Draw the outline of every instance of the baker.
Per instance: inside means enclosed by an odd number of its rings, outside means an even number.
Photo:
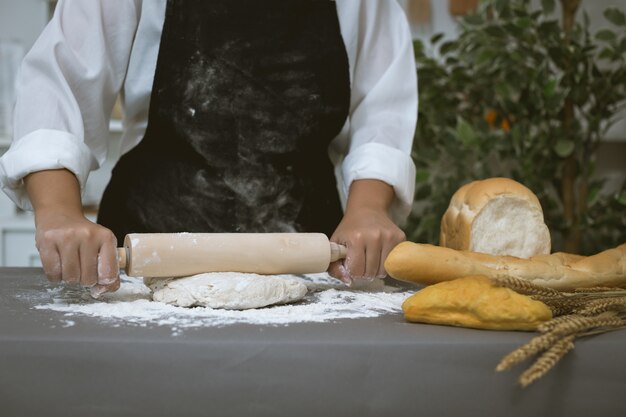
[[[90,286],[96,294],[118,289],[119,281],[115,247],[130,232],[323,232],[348,248],[346,260],[330,265],[329,273],[345,281],[385,276],[384,261],[389,251],[405,237],[396,224],[408,215],[412,203],[415,170],[410,154],[417,113],[417,89],[411,37],[401,9],[394,0],[297,0],[119,0],[59,0],[53,18],[25,58],[19,78],[13,144],[0,161],[0,181],[5,192],[23,209],[34,209],[37,245],[47,278]],[[122,155],[102,196],[97,225],[84,218],[80,194],[90,172],[106,161],[109,116],[117,95],[121,96],[124,112]]]

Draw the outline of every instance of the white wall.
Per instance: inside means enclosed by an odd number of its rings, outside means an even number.
[[[44,0],[0,0],[0,39],[18,39],[26,49],[30,48],[47,22],[48,14],[48,3]]]

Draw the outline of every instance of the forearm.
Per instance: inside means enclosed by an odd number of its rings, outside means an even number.
[[[371,179],[355,180],[350,187],[349,194],[346,206],[346,213],[366,209],[375,210],[381,212],[387,213],[395,196],[393,187],[382,181]]]
[[[67,170],[63,169],[57,170],[48,170],[36,172],[29,175],[24,179],[25,185],[36,215],[43,212],[54,211],[68,215],[83,215],[80,191],[80,187],[77,179],[74,174]]]

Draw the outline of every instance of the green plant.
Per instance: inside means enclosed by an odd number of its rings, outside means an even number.
[[[418,40],[414,45],[419,74],[420,110],[413,154],[417,169],[414,211],[405,229],[410,240],[438,243],[439,221],[456,189],[471,180],[497,176],[510,177],[528,186],[539,196],[553,239],[553,249],[577,253],[593,253],[626,241],[626,187],[611,193],[601,191],[605,180],[594,176],[596,152],[601,140],[626,105],[626,17],[620,9],[610,8],[603,13],[614,29],[602,29],[592,37],[586,13],[580,23],[574,20],[580,0],[561,0],[562,24],[556,19],[554,0],[543,0],[541,8],[535,11],[528,0],[495,0],[483,2],[476,13],[463,19],[458,39],[442,43],[442,35],[434,35],[429,49]]]

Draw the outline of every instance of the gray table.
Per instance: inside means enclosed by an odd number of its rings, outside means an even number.
[[[523,391],[515,382],[521,368],[505,373],[493,372],[500,357],[531,338],[529,333],[483,331],[406,323],[400,314],[370,319],[345,320],[332,323],[290,325],[281,327],[241,325],[218,328],[189,329],[174,337],[169,327],[114,326],[96,318],[74,316],[75,326],[62,328],[63,313],[33,309],[27,299],[16,296],[27,291],[43,291],[47,285],[39,269],[0,268],[0,417],[25,416],[259,416],[555,416],[626,416],[626,330],[576,342],[576,348],[548,376]]]

